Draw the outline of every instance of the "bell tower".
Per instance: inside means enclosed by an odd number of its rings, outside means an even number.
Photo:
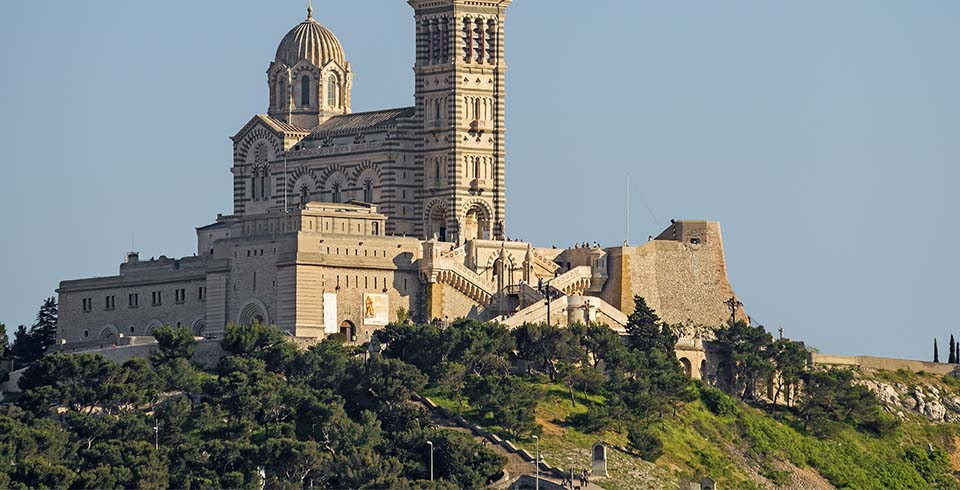
[[[415,11],[416,27],[416,158],[417,168],[423,172],[421,195],[422,235],[428,238],[435,236],[445,241],[461,243],[471,239],[501,239],[504,235],[505,209],[505,123],[504,112],[505,90],[504,29],[506,11],[512,0],[407,0]]]

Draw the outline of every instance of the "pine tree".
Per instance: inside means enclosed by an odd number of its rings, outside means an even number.
[[[635,296],[634,301],[634,311],[628,318],[626,329],[629,335],[631,347],[643,351],[653,349],[658,347],[660,343],[661,329],[661,322],[659,317],[654,310],[647,305],[645,299],[639,296]]]
[[[27,329],[24,325],[20,325],[14,334],[14,338],[10,350],[10,354],[15,361],[15,368],[28,364],[38,358],[41,352],[34,336]]]
[[[48,297],[43,303],[37,315],[36,320],[31,329],[31,333],[42,350],[45,350],[56,342],[57,332],[58,306],[55,297]]]
[[[934,355],[933,362],[936,363],[940,363],[939,358],[937,342],[936,337],[934,340]]]

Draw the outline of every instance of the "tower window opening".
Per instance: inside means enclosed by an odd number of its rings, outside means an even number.
[[[332,76],[328,79],[327,90],[327,105],[331,107],[337,107],[339,103],[337,91],[338,90],[336,77]]]
[[[373,187],[372,180],[369,179],[364,182],[363,197],[364,202],[373,203]]]
[[[309,192],[307,186],[303,186],[300,190],[300,199],[301,207],[305,207],[306,204],[308,200],[309,194]]]
[[[474,60],[478,63],[483,63],[485,50],[485,30],[482,19],[476,19],[475,26],[473,31],[474,35],[474,46],[473,44],[474,52],[472,53]]]
[[[301,106],[310,106],[310,94],[309,96],[310,88],[310,79],[308,75],[304,75],[301,80]]]
[[[338,203],[342,203],[342,192],[340,183],[335,183],[332,188],[332,198],[333,202]]]

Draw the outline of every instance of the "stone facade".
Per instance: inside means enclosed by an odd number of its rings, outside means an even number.
[[[422,321],[450,321],[462,317],[498,321],[512,328],[525,322],[604,323],[622,331],[636,295],[644,296],[666,322],[689,325],[679,348],[691,377],[709,376],[717,370],[694,325],[719,326],[730,316],[724,301],[735,295],[727,279],[719,224],[701,221],[675,221],[658,237],[638,247],[577,246],[569,249],[539,248],[530,243],[505,241],[505,109],[505,16],[510,0],[409,0],[416,22],[415,101],[412,107],[362,113],[351,113],[352,68],[339,41],[311,15],[284,37],[267,72],[270,97],[267,113],[254,116],[233,138],[234,213],[197,229],[197,252],[193,257],[141,260],[135,252],[128,255],[116,276],[61,282],[59,336],[63,351],[137,344],[128,337],[149,336],[158,325],[184,325],[203,337],[220,337],[227,323],[273,323],[304,343],[336,333],[357,344],[369,340],[373,331],[398,318],[401,309]]]

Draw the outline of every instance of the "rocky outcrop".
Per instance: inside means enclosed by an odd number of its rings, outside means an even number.
[[[885,407],[900,418],[904,418],[908,412],[923,417],[934,422],[960,422],[960,394],[951,393],[930,383],[909,385],[897,382],[891,383],[869,379],[862,379],[857,381],[874,393]]]

